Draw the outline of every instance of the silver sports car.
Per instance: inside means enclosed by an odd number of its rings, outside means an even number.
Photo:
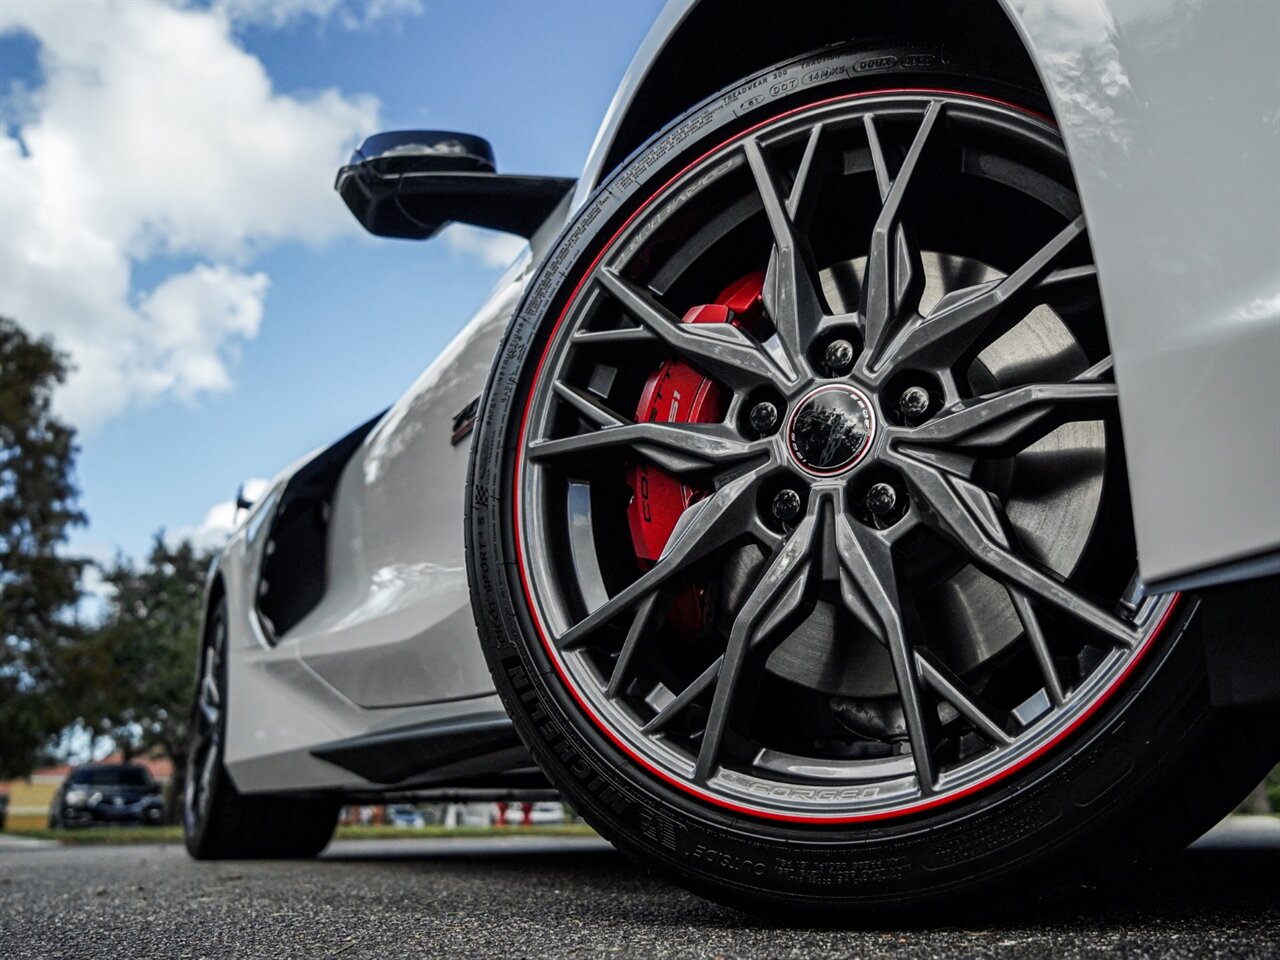
[[[483,138],[436,131],[372,136],[337,175],[339,195],[373,234],[423,240],[456,221],[526,236],[529,245],[476,314],[396,405],[278,475],[210,571],[185,818],[188,849],[198,858],[313,855],[328,843],[340,802],[561,793],[605,838],[696,891],[747,908],[857,917],[1070,886],[1186,843],[1230,810],[1280,756],[1280,59],[1280,4],[1117,0],[801,3],[702,0],[669,4],[625,75],[578,180],[499,174]]]

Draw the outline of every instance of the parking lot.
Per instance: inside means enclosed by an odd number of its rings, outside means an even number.
[[[1280,940],[1280,818],[1230,820],[1167,866],[1065,902],[1044,904],[1024,916],[962,928],[811,930],[779,927],[700,900],[638,868],[594,837],[336,841],[319,862],[192,862],[179,845],[73,846],[7,842],[0,847],[0,956],[19,958],[379,957],[988,957],[1276,957]]]

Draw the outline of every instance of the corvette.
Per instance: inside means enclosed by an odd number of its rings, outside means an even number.
[[[338,174],[337,191],[364,227],[381,236],[426,240],[452,222],[523,235],[529,243],[480,309],[396,405],[278,475],[210,569],[184,811],[188,851],[197,858],[315,855],[330,839],[341,802],[399,802],[421,796],[535,796],[552,787],[617,847],[704,895],[745,908],[854,917],[1011,899],[1088,881],[1187,843],[1231,809],[1280,757],[1280,428],[1280,68],[1269,45],[1280,24],[1276,5],[989,0],[966,3],[769,4],[704,0],[667,6],[622,81],[579,179],[497,174],[488,142],[471,135],[416,130],[371,136]]]

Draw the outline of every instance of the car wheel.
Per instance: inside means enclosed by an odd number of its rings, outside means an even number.
[[[1277,754],[1266,726],[1212,712],[1207,698],[1196,597],[1141,595],[1111,360],[1085,222],[1062,142],[1033,84],[986,65],[956,66],[932,51],[838,49],[778,66],[715,97],[654,137],[583,206],[533,278],[496,358],[472,452],[467,560],[479,632],[499,693],[543,770],[591,824],[620,847],[704,894],[741,906],[826,912],[953,907],[959,895],[1071,882],[1191,839],[1236,802]]]
[[[226,676],[226,601],[220,601],[210,616],[200,654],[200,669],[191,726],[183,804],[184,837],[187,849],[195,859],[302,858],[315,856],[330,842],[341,803],[335,799],[274,795],[242,794],[236,787],[223,765],[227,691]]]

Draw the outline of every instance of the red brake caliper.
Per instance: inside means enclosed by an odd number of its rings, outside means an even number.
[[[681,514],[710,491],[689,486],[661,467],[642,461],[628,468],[628,478],[633,494],[628,513],[633,544],[641,569],[648,569],[660,557]],[[715,422],[723,419],[728,405],[729,392],[682,359],[667,359],[651,374],[641,394],[635,418],[637,422]],[[762,316],[761,295],[765,272],[759,271],[744,276],[723,290],[712,303],[691,307],[682,318],[683,323],[730,323],[751,330]],[[703,630],[707,617],[706,590],[693,586],[675,597],[669,619],[682,632],[697,634]]]

